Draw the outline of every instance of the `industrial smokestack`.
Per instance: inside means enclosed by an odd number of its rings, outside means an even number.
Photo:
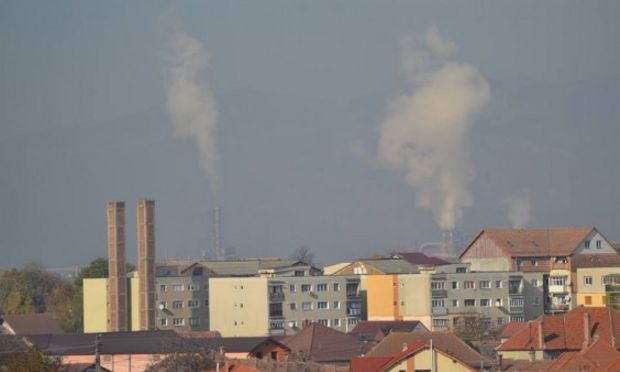
[[[214,245],[213,243],[214,251],[214,256],[216,260],[223,260],[225,255],[222,244],[221,225],[221,211],[220,207],[215,207],[214,210],[214,227],[213,225],[214,230],[213,234],[214,238]]]
[[[127,331],[127,292],[126,269],[125,246],[125,204],[121,201],[107,203],[108,270],[108,311],[109,317],[107,327],[107,331]]]
[[[155,222],[154,214],[155,202],[152,200],[147,200],[141,199],[137,201],[138,259],[139,283],[139,330],[155,330]]]

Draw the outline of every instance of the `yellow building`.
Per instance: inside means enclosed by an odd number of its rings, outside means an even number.
[[[598,307],[602,306],[606,306],[605,288],[604,277],[610,274],[616,274],[620,273],[620,267],[593,267],[591,268],[577,268],[574,277],[573,283],[576,296],[576,305],[579,306],[583,305],[587,307],[594,306]]]
[[[108,278],[88,278],[83,280],[83,309],[84,333],[107,332],[109,320],[108,293]],[[130,318],[128,324],[130,330],[135,331],[139,330],[139,302],[138,289],[139,277],[133,276],[127,279],[127,293],[129,298],[130,308],[128,315]]]

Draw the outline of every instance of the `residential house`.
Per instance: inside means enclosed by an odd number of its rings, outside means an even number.
[[[620,255],[613,254],[611,255],[583,255],[576,258],[573,264],[576,270],[573,273],[573,288],[575,296],[575,302],[576,306],[596,306],[594,307],[606,306],[606,301],[605,276],[616,274],[620,274]]]
[[[41,314],[18,314],[0,315],[0,334],[7,335],[18,335],[45,334],[43,333],[54,334],[62,334],[64,332],[57,322],[53,318],[50,314],[43,313]]]
[[[393,332],[428,332],[429,330],[419,321],[360,321],[349,333],[357,337],[359,340],[369,342],[377,342],[383,339],[384,337]]]
[[[279,340],[272,337],[232,337],[196,338],[192,337],[191,340],[201,347],[219,352],[229,359],[261,359],[266,358],[271,360],[280,361],[285,360],[290,352],[290,348]]]

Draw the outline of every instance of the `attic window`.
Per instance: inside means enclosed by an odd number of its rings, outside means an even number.
[[[597,249],[601,249],[602,247],[602,242],[601,240],[597,240],[596,243],[596,247]]]
[[[586,240],[584,243],[584,245],[586,249],[590,248],[590,240]]]

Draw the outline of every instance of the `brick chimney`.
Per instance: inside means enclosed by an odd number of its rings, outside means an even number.
[[[590,345],[591,341],[590,322],[590,315],[589,313],[584,311],[583,317],[584,331],[584,339],[583,344],[584,348]]]
[[[139,330],[155,330],[155,221],[154,214],[155,202],[152,200],[139,199],[137,203],[137,226],[138,234],[137,238],[138,250],[139,293]]]
[[[127,290],[126,269],[125,246],[125,203],[121,201],[107,203],[107,227],[108,249],[108,296],[107,300],[108,312],[108,317],[107,331],[125,331],[128,329],[127,322]]]

